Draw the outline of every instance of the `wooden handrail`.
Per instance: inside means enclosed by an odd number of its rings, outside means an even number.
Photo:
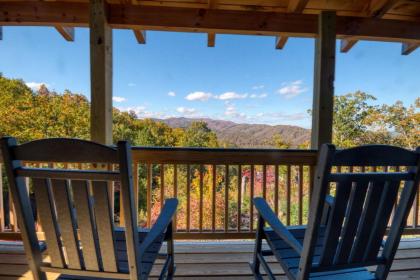
[[[137,205],[142,205],[143,209],[139,209],[139,214],[142,214],[142,225],[151,226],[160,211],[163,199],[173,197],[181,198],[175,222],[175,237],[182,239],[213,239],[223,238],[232,239],[253,237],[257,217],[252,198],[262,196],[267,198],[276,215],[280,217],[285,224],[306,224],[307,212],[312,190],[314,171],[317,158],[317,150],[244,149],[154,147],[132,147],[132,155],[135,171],[133,172],[135,185],[134,190],[141,197]],[[420,233],[418,214],[413,213],[406,234]],[[9,233],[18,230],[13,207],[9,207],[11,222],[8,226]],[[336,172],[354,172],[343,167],[338,167]],[[121,216],[121,207],[115,210],[116,217]],[[4,217],[0,216],[0,222],[4,229]],[[418,211],[418,197],[417,204],[412,208]],[[117,221],[124,226],[124,219]],[[376,168],[372,168],[372,172],[381,171]],[[48,165],[42,164],[35,164],[39,167]]]

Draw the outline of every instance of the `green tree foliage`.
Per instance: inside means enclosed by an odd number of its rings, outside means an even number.
[[[219,147],[216,134],[208,128],[207,123],[203,121],[198,121],[192,123],[185,131],[185,132],[181,139],[181,146],[194,147]]]
[[[420,144],[420,97],[410,107],[405,107],[400,100],[395,103],[390,105],[385,105],[379,106],[372,103],[377,98],[363,92],[359,91],[335,97],[334,108],[333,131],[333,142],[340,147],[348,147],[366,144],[390,144],[413,149]]]
[[[43,85],[35,92],[25,85],[24,81],[16,79],[9,79],[0,75],[0,136],[10,135],[16,137],[21,143],[41,138],[66,137],[85,139],[89,139],[90,123],[90,104],[86,97],[80,94],[76,94],[66,90],[62,93],[51,91]],[[119,140],[129,140],[132,145],[153,146],[170,146],[218,147],[217,135],[208,128],[206,122],[193,122],[187,129],[172,128],[163,123],[148,119],[139,119],[133,111],[126,112],[113,108],[113,138],[114,144]]]

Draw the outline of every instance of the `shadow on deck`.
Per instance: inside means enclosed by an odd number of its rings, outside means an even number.
[[[188,242],[178,241],[175,246],[176,258],[176,279],[225,279],[229,280],[238,279],[253,279],[248,263],[252,259],[253,243],[249,241],[231,241],[209,242]],[[420,279],[420,238],[415,239],[405,239],[401,242],[388,279]],[[0,280],[9,280],[16,279],[23,280],[32,279],[32,275],[28,270],[26,259],[21,243],[4,242],[0,244]],[[284,273],[278,264],[274,263],[274,259],[270,259],[271,266],[278,279],[285,279]],[[159,270],[162,262],[158,261],[154,268],[155,273],[151,273],[156,276]],[[58,275],[49,273],[47,279],[57,279]]]

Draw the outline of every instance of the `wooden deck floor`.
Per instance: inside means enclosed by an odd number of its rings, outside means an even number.
[[[251,259],[252,255],[253,245],[251,242],[239,241],[203,242],[180,242],[176,243],[175,247],[177,268],[176,273],[176,279],[196,279],[200,280],[209,279],[225,279],[229,280],[238,279],[253,279],[248,263]],[[405,239],[401,243],[392,268],[389,279],[420,279],[420,239]],[[0,280],[8,280],[17,279],[22,280],[33,279],[28,269],[25,256],[21,244],[9,244],[0,246]],[[284,275],[281,269],[278,265],[271,261],[273,270],[277,275],[279,279],[285,279]],[[58,275],[49,274],[47,279],[56,279]],[[155,264],[155,270],[159,269],[161,264]]]

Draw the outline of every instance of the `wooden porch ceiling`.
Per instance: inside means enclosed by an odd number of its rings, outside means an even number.
[[[280,50],[286,43],[288,37],[317,37],[317,14],[324,10],[334,10],[337,14],[337,23],[336,28],[337,38],[342,39],[342,51],[347,51],[359,40],[391,41],[403,43],[403,54],[407,54],[420,45],[420,0],[258,0],[107,0],[108,22],[112,28],[132,29],[139,43],[146,43],[145,30],[153,30],[198,32],[209,33],[208,46],[214,46],[216,34],[245,34],[277,36],[276,47]],[[51,26],[56,27],[66,40],[70,41],[74,39],[72,27],[87,27],[89,23],[89,3],[85,0],[47,1],[0,0],[0,26],[19,25]]]

